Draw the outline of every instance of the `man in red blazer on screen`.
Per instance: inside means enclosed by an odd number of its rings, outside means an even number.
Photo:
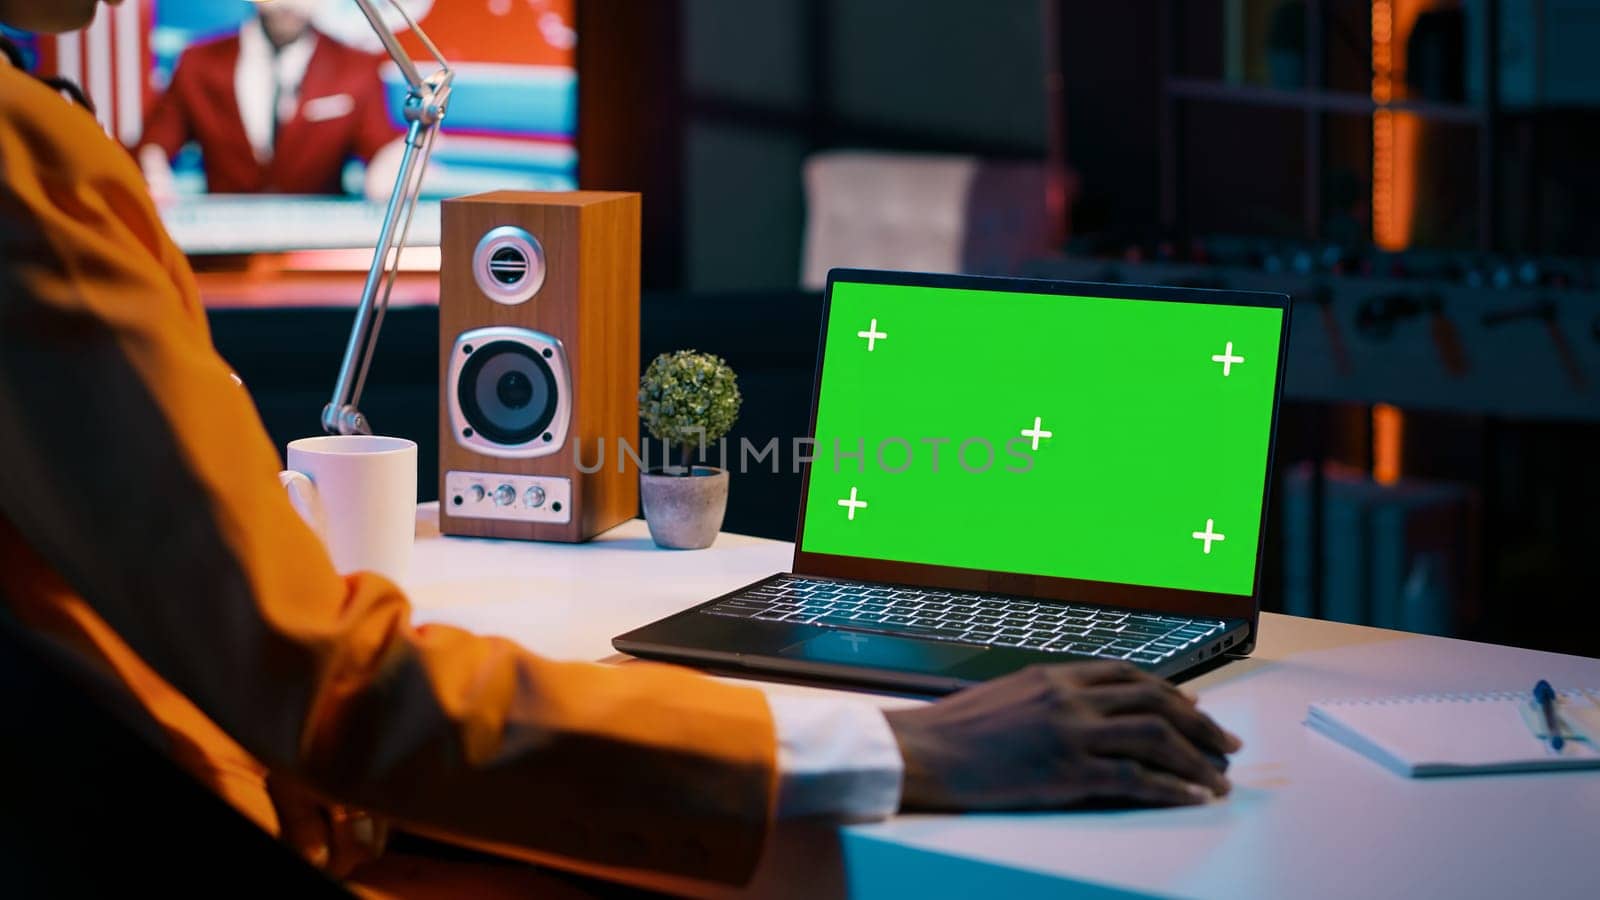
[[[237,34],[193,46],[181,55],[170,85],[150,111],[137,156],[155,195],[173,195],[171,160],[191,139],[199,143],[209,193],[341,194],[344,164],[352,157],[369,162],[368,195],[384,196],[386,161],[372,162],[392,143],[396,154],[402,129],[388,117],[376,57],[341,44],[315,30],[310,23],[320,0],[272,0],[257,5],[258,16],[246,22]]]

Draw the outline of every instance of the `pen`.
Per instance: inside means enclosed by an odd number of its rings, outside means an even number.
[[[1555,710],[1555,693],[1548,681],[1541,679],[1535,686],[1533,690],[1533,698],[1541,707],[1545,721],[1551,749],[1558,752],[1562,749],[1564,742]]]

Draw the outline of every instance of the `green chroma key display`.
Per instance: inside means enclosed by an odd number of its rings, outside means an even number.
[[[1253,592],[1283,311],[1273,308],[838,282],[833,285],[803,536],[806,552],[1244,595]]]

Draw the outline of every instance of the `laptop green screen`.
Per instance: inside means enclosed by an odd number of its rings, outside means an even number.
[[[1279,308],[1152,300],[1134,300],[835,281],[832,287],[801,544],[804,552],[1249,596],[1253,590],[1284,312]]]

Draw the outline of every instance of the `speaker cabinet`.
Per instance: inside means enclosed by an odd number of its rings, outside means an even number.
[[[638,431],[640,228],[640,195],[610,192],[494,192],[443,201],[440,288],[441,415],[440,420],[440,527],[444,534],[574,542],[586,540],[638,514],[638,472],[619,465],[619,438],[634,444]]]

